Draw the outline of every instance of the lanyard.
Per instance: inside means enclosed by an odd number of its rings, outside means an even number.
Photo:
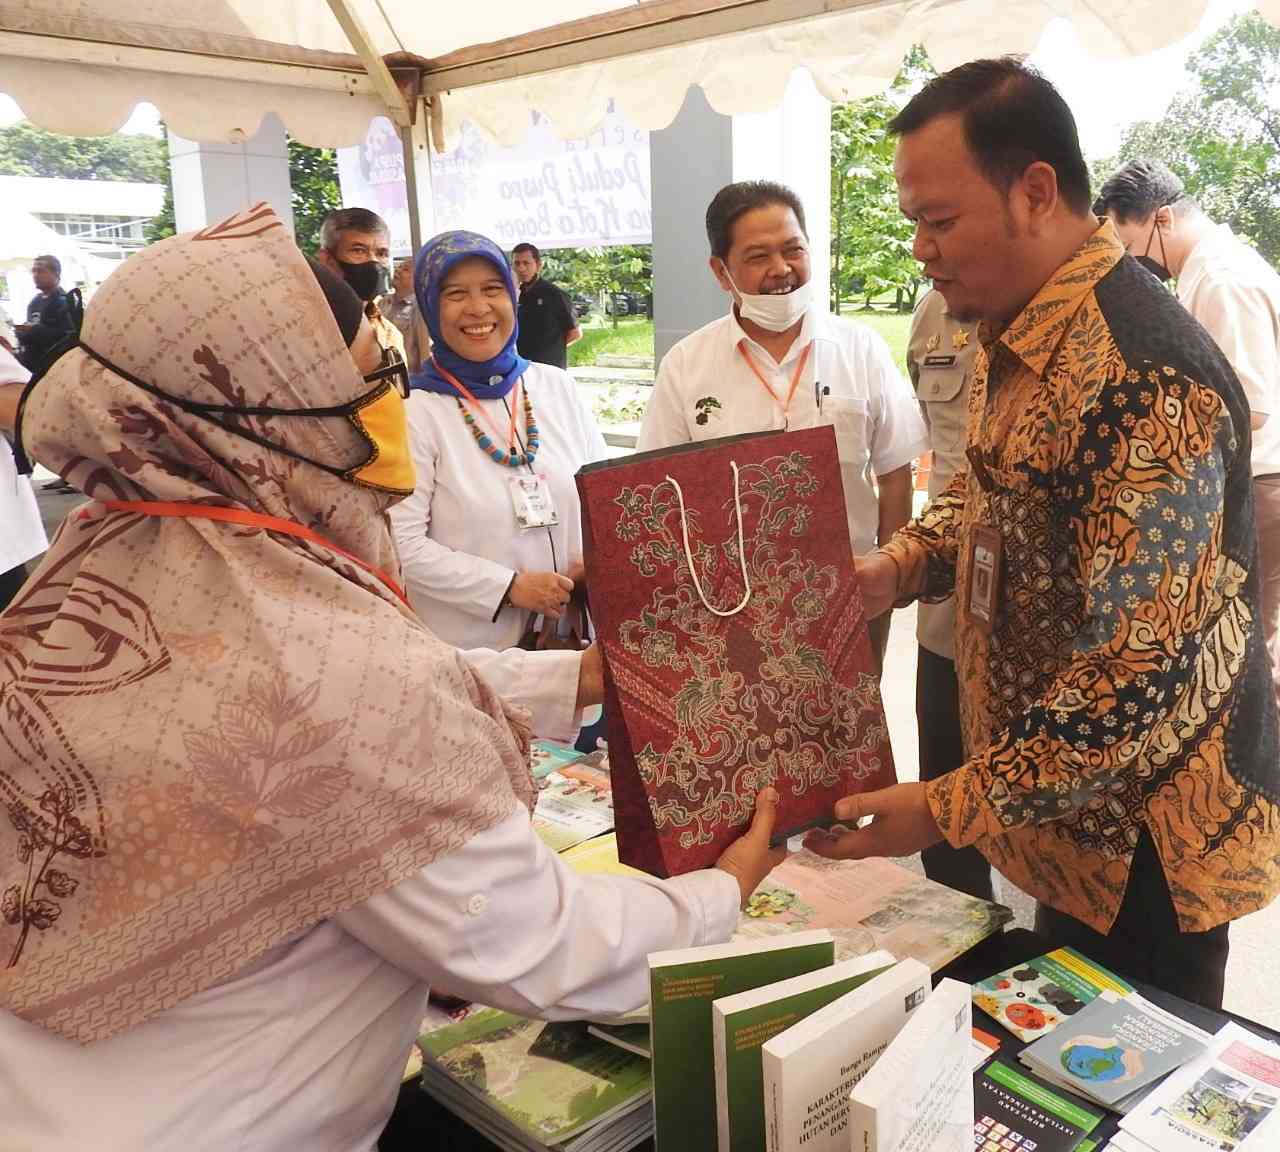
[[[812,348],[812,340],[806,345],[791,379],[785,402],[781,400],[773,387],[757,365],[747,349],[745,339],[737,344],[737,348],[751,370],[782,413],[784,421],[784,429],[789,427],[789,408],[807,364]]]
[[[377,578],[407,607],[411,607],[404,591],[390,576],[306,526],[290,520],[274,517],[244,509],[187,503],[107,500],[97,502],[109,511],[135,512],[150,516],[165,518],[200,519],[220,522],[241,524],[299,538],[320,546],[346,559]],[[93,504],[85,506],[80,514],[83,519],[92,511]]]
[[[497,427],[490,418],[488,413],[464,384],[450,372],[433,360],[434,367],[446,381],[458,391],[460,395],[486,423],[493,434],[495,443],[502,442],[502,437]],[[523,376],[516,385],[509,411],[510,423],[505,445],[509,452],[514,452],[518,445],[517,428],[517,415],[520,409],[520,399],[523,387]]]

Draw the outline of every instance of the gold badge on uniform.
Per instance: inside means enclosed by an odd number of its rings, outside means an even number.
[[[963,349],[967,346],[969,339],[969,331],[962,329],[953,333],[952,340],[953,349],[959,350]]]
[[[926,346],[926,352],[933,352],[939,347],[940,341],[940,335],[936,332],[929,337]]]

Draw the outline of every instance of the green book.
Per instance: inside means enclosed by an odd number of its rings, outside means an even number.
[[[716,1000],[712,1005],[718,1140],[718,1152],[766,1152],[762,1049],[767,1041],[894,965],[897,959],[889,952],[879,951],[798,976]]]
[[[649,955],[652,1062],[656,1152],[709,1152],[716,1147],[716,1103],[712,1003],[717,999],[833,965],[836,946],[830,931],[816,930],[705,947],[654,953]]]

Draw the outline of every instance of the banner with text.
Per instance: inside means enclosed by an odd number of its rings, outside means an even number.
[[[651,243],[652,223],[648,133],[630,125],[612,109],[602,125],[587,138],[561,140],[548,122],[535,112],[522,146],[502,148],[469,124],[463,124],[459,146],[447,154],[431,156],[431,176],[436,230],[467,229],[487,235],[506,249],[525,240],[542,248],[585,247]],[[389,221],[395,252],[408,251],[408,225],[402,150],[390,121],[375,119],[363,145],[338,151],[339,172],[344,205],[370,207]]]

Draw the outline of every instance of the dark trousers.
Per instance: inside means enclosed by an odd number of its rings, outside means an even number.
[[[25,565],[20,565],[0,574],[0,612],[2,612],[16,596],[27,579],[28,573]]]
[[[1133,859],[1129,880],[1119,913],[1108,934],[1104,935],[1068,915],[1040,903],[1037,907],[1035,930],[1057,946],[1068,945],[1121,974],[1130,976],[1209,1008],[1221,1009],[1229,944],[1227,923],[1205,932],[1180,932],[1163,870],[1150,835],[1144,829]]]
[[[923,782],[933,780],[961,766],[964,760],[959,710],[958,682],[953,661],[920,647],[918,651],[916,705],[919,736],[920,777]],[[922,851],[925,874],[932,880],[983,899],[992,900],[993,894],[990,863],[975,847],[955,849],[944,841]]]

